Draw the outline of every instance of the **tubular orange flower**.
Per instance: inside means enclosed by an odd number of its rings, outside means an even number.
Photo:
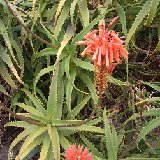
[[[118,33],[117,33],[113,30],[105,29],[105,21],[103,20],[101,20],[98,26],[99,30],[99,35],[97,35],[98,30],[94,30],[86,35],[84,38],[84,41],[80,41],[76,43],[79,45],[85,45],[87,46],[83,52],[82,52],[81,56],[88,55],[94,63],[94,61],[98,62],[99,63],[95,63],[99,66],[103,64],[105,64],[107,68],[112,63],[119,63],[121,62],[120,57],[122,57],[127,60],[128,54],[124,47],[124,42],[121,38],[123,37],[119,37]],[[117,19],[117,17],[112,20],[112,21],[108,26],[110,27]]]
[[[66,150],[66,155],[65,153],[66,160],[93,160],[93,158],[91,154],[91,152],[90,154],[87,148],[86,149],[85,147],[83,151],[83,146],[78,145],[78,148],[76,148],[76,145],[72,145],[69,149]]]
[[[82,53],[81,52],[81,56],[87,55],[93,62],[94,63],[95,71],[95,82],[99,91],[102,92],[104,92],[105,91],[107,86],[106,77],[107,75],[112,74],[113,69],[114,69],[117,64],[121,63],[121,57],[125,59],[129,58],[128,57],[128,52],[125,50],[124,45],[124,41],[121,39],[124,37],[119,37],[119,34],[117,33],[113,30],[109,30],[109,28],[105,29],[105,21],[103,20],[101,20],[98,26],[98,30],[94,30],[89,33],[85,36],[84,37],[84,41],[80,41],[76,43],[79,45],[85,45],[86,47]],[[119,17],[115,17],[108,25],[108,27],[112,26],[118,18]],[[103,83],[98,83],[101,81]],[[101,87],[101,91],[99,90]],[[103,75],[99,75],[102,74],[103,72]],[[98,85],[102,84],[101,85],[101,86]]]

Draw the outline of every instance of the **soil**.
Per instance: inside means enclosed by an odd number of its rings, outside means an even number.
[[[21,128],[13,127],[4,127],[5,125],[9,120],[9,119],[8,115],[4,114],[0,114],[0,160],[7,160],[8,152],[11,142],[12,142],[22,130]],[[11,153],[14,159],[15,156],[18,152],[19,144],[18,146],[14,148],[14,152],[12,153]],[[6,117],[7,118],[2,118],[2,117]]]
[[[5,131],[4,124],[5,126],[5,124],[8,120],[5,118],[1,118],[0,121],[0,160],[7,160],[7,156],[9,147],[9,144],[7,139],[11,138],[9,137],[8,136],[8,135],[4,133]]]
[[[9,118],[7,114],[0,114],[0,160],[7,160],[8,154],[8,152],[10,145],[12,142],[23,130],[22,128],[12,127],[4,127],[7,122],[9,122]],[[16,155],[17,155],[21,145],[21,143],[18,143],[14,148],[14,150],[10,153],[12,157],[12,159],[10,160],[15,160]],[[31,159],[29,160],[38,160],[38,155],[36,155]]]

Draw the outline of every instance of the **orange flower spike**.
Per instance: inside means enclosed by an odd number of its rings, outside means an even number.
[[[82,157],[83,157],[87,154],[88,154],[89,151],[86,147],[82,153]],[[91,157],[91,154],[90,155]]]
[[[77,154],[78,155],[80,155],[82,152],[82,146],[78,145]]]
[[[111,63],[107,69],[108,73],[111,74],[112,74],[113,71],[117,64],[112,63],[112,65]]]
[[[94,65],[94,70],[96,70],[97,65],[97,61],[95,61],[97,60],[93,61]]]
[[[114,35],[112,35],[113,44],[114,43],[116,43],[122,45],[124,42],[118,37]]]
[[[105,21],[102,19],[99,24],[98,26],[99,30],[99,35],[100,35],[104,36],[105,34]]]
[[[98,58],[98,63],[97,63],[100,67],[101,64],[102,59],[101,61],[102,56],[101,58],[102,54],[101,56],[102,50],[101,46],[99,49]]]
[[[94,61],[95,60],[97,56],[99,51],[99,47],[97,46],[96,50],[93,55],[92,60]]]
[[[83,151],[83,146],[78,145],[78,149],[76,146],[77,145],[71,145],[73,146],[69,146],[71,147],[67,149],[65,155],[66,160],[93,160],[93,156],[92,155],[89,151],[88,148],[85,147]]]
[[[91,45],[88,46],[88,47],[84,49],[84,50],[81,54],[82,58],[86,53],[87,55],[88,51],[91,47]]]
[[[124,46],[120,46],[120,53],[123,58],[126,59],[128,58],[128,52],[122,47]]]
[[[113,51],[112,44],[110,42],[108,45],[108,53],[109,63],[113,63]]]
[[[114,33],[116,32],[112,30],[109,32],[111,35],[113,43],[123,44],[124,42],[118,37],[118,33]]]
[[[115,61],[118,63],[120,63],[119,51],[118,50],[114,44],[114,49]]]
[[[87,45],[85,41],[79,41],[75,43],[78,45]]]
[[[118,20],[119,16],[118,16],[114,18],[113,19],[108,25],[108,28],[111,26]]]
[[[94,37],[92,36],[98,32],[98,30],[93,30],[93,31],[88,33],[88,34],[84,36],[84,39],[90,39]]]
[[[106,52],[106,48],[107,50],[106,45],[106,39],[104,38],[102,38],[102,47],[101,45],[102,51],[102,55],[105,56]]]
[[[98,30],[94,30],[86,35],[85,37],[84,35],[84,41],[81,41],[77,44],[81,45],[85,45],[87,46],[85,50],[81,53],[82,56],[86,55],[91,59],[94,64],[95,83],[97,87],[97,92],[99,97],[102,98],[102,96],[105,92],[107,88],[107,76],[112,74],[113,71],[116,66],[120,63],[121,63],[121,59],[119,58],[123,57],[125,59],[129,58],[128,57],[128,53],[125,49],[123,45],[124,44],[123,37],[120,37],[118,33],[113,30],[108,29],[110,28],[105,29],[105,21],[101,20],[98,26]],[[108,25],[108,27],[112,26],[117,20],[120,17],[115,17]],[[79,150],[81,150],[80,147]]]
[[[83,38],[86,40],[77,42],[78,45],[85,45],[87,46],[85,50],[81,53],[82,56],[87,55],[94,63],[96,65],[103,67],[103,65],[108,66],[115,62],[120,63],[120,56],[126,59],[128,58],[128,54],[123,45],[124,41],[121,39],[124,37],[119,37],[119,34],[112,30],[105,29],[105,21],[103,20],[101,20],[98,26],[98,30],[94,30],[91,32],[90,32]],[[108,28],[109,27],[114,23],[116,22],[116,20],[120,17],[116,17],[108,24]],[[97,34],[98,31],[98,36]]]
[[[108,50],[106,50],[106,66],[108,67],[110,63],[109,61]]]
[[[88,41],[79,41],[75,44],[80,45],[88,45],[92,42]]]

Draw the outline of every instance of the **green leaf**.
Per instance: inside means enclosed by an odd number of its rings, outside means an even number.
[[[31,126],[29,127],[19,134],[12,142],[9,149],[10,150],[9,153],[13,148],[15,146],[22,140],[27,136],[33,132],[35,132],[38,128],[38,126]]]
[[[104,110],[103,115],[105,127],[105,132],[106,146],[108,153],[108,160],[117,160],[117,152],[116,152],[114,144],[116,142],[113,142],[113,137],[109,123],[108,118],[106,115],[106,110]]]
[[[21,23],[25,25],[23,18],[22,19],[21,14],[19,14],[18,10],[17,12],[17,7],[18,6],[14,5],[8,1],[7,0],[7,4],[14,12],[14,13],[19,20],[20,22],[21,20]]]
[[[0,5],[1,3],[6,11],[8,8],[5,2],[6,1],[0,1]]]
[[[147,98],[141,101],[136,103],[135,105],[140,105],[147,102],[147,103],[151,103],[159,101],[158,102],[160,101],[160,97],[153,97],[151,98]]]
[[[22,79],[24,72],[24,59],[22,53],[22,49],[20,43],[19,43],[15,41],[18,41],[17,37],[13,39],[11,36],[10,39],[12,45],[16,52],[16,55],[18,56],[16,56],[18,60],[19,65],[20,63],[20,68],[21,72],[20,76]]]
[[[151,4],[149,13],[146,25],[146,26],[150,27],[149,26],[152,22],[154,17],[155,17],[158,5],[159,5],[160,0],[151,0]]]
[[[139,159],[146,160],[159,160],[159,158],[152,158],[154,157],[150,158],[146,158],[148,157],[148,155],[142,154],[136,154],[136,155],[129,157],[128,157],[123,160],[135,160]],[[143,157],[143,158],[142,159],[142,157]]]
[[[94,160],[105,160],[100,158],[101,157],[94,156]]]
[[[6,124],[4,125],[7,126],[14,126],[18,127],[27,128],[33,126],[35,126],[31,124],[24,121],[12,121],[14,122],[9,122]]]
[[[105,0],[105,1],[104,5],[106,9],[107,9],[110,4],[112,4],[112,0]]]
[[[58,5],[57,3],[54,3],[50,9],[49,7],[46,11],[45,9],[45,14],[47,19],[47,23],[51,22],[54,18],[55,13]]]
[[[59,139],[59,135],[57,129],[54,127],[48,126],[48,133],[50,137],[50,139],[52,143],[52,147],[54,155],[54,159],[56,160],[60,160],[60,148]]]
[[[40,117],[45,119],[46,118],[44,114],[43,114],[38,110],[31,106],[27,105],[23,103],[17,103],[14,105],[17,105],[25,110],[31,114],[36,115],[34,116]]]
[[[118,135],[116,130],[114,126],[112,125],[111,131],[112,133],[112,142],[115,149],[115,154],[117,155],[118,154],[119,146],[123,139],[124,135],[125,134],[121,133]]]
[[[56,11],[55,20],[57,20],[57,18],[61,12],[62,15],[61,11],[63,7],[64,5],[65,7],[64,3],[65,5],[66,0],[60,0]]]
[[[0,73],[3,78],[12,88],[16,89],[16,85],[12,79],[11,75],[9,73],[7,68],[6,67],[5,63],[0,59]]]
[[[52,127],[52,134],[53,140],[52,141],[52,145],[54,145],[54,156],[56,160],[60,160],[60,150],[59,137],[57,129],[54,127]]]
[[[104,134],[104,129],[102,129],[99,127],[92,126],[86,125],[80,125],[82,126],[72,127],[61,127],[60,131],[61,129],[64,130],[69,130],[78,132],[79,131],[93,132],[99,133],[100,134]]]
[[[47,158],[45,159],[49,160],[53,160],[54,158],[54,153],[52,151],[52,146],[50,144],[49,150],[47,156]]]
[[[69,118],[71,116],[73,119],[81,110],[81,108],[82,110],[87,103],[91,97],[90,95],[86,96],[81,102],[82,103],[80,103],[72,110],[68,116]]]
[[[76,42],[82,39],[92,28],[93,27],[97,24],[99,20],[100,20],[109,12],[113,10],[114,9],[108,9],[110,10],[106,10],[105,13],[104,13],[101,15],[100,15],[96,18],[85,28],[78,34],[76,36],[72,41],[72,45]]]
[[[62,136],[64,135],[59,135],[59,139],[61,146],[65,149],[63,150],[67,150],[70,146],[70,144],[66,137]]]
[[[126,82],[122,82],[122,81],[115,78],[111,76],[108,77],[110,83],[112,83],[119,86],[125,86],[126,84]]]
[[[95,146],[82,134],[80,134],[80,137],[86,145],[94,155],[103,159],[105,159],[105,158],[101,152],[97,150],[99,149],[95,148]]]
[[[36,85],[38,82],[41,76],[43,76],[43,75],[52,71],[53,73],[53,70],[55,66],[55,65],[51,66],[48,66],[48,67],[41,70],[37,75],[34,82],[34,93],[36,93]]]
[[[57,119],[61,119],[62,117],[62,109],[64,101],[64,97],[65,93],[64,88],[64,81],[61,77],[61,80],[59,80],[58,93],[57,104],[58,108],[56,116]]]
[[[77,58],[73,58],[72,60],[77,66],[90,71],[94,71],[94,67],[93,64],[92,64],[89,62],[82,61],[81,59]]]
[[[39,160],[46,160],[47,154],[49,150],[50,146],[51,142],[50,144],[50,139],[47,133],[44,137],[41,149],[40,153],[40,157]]]
[[[44,49],[39,52],[35,54],[33,54],[32,59],[32,63],[36,61],[36,59],[37,59],[43,56],[54,55],[58,54],[57,53],[57,49],[53,48],[46,48]]]
[[[39,3],[39,11],[38,12],[40,13],[36,15],[39,15],[40,18],[40,23],[45,32],[46,32],[46,34],[49,37],[49,39],[51,39],[53,44],[55,44],[56,41],[55,41],[55,39],[52,33],[50,31],[48,28],[51,25],[48,25],[47,28],[43,22],[43,17],[47,17],[48,20],[48,17],[52,16],[52,19],[54,14],[53,8],[56,9],[56,8],[54,8],[55,6],[52,8],[52,10],[50,8],[46,7],[47,6],[47,2],[45,1],[45,2],[43,0],[40,0],[40,3]],[[45,15],[46,14],[46,10],[48,10],[49,9],[52,13],[50,15]],[[45,22],[49,24],[50,22],[46,22],[46,19]],[[53,5],[54,5],[54,4]],[[37,18],[37,17],[36,17]],[[37,19],[36,19],[37,20]]]
[[[73,28],[74,26],[73,17],[75,8],[77,3],[78,3],[79,0],[73,0],[73,2],[71,4],[70,11],[71,21]]]
[[[11,42],[10,40],[8,31],[6,27],[1,18],[0,19],[0,24],[1,28],[0,26],[0,32],[3,37],[6,44],[10,52],[11,56],[16,63],[18,66],[18,64],[15,57],[12,49]],[[0,50],[2,48],[1,44],[0,46]],[[5,52],[4,50],[3,52]]]
[[[0,84],[0,92],[2,92],[6,95],[9,96],[8,92],[6,90],[3,85]]]
[[[73,29],[71,26],[68,26],[66,32],[62,41],[61,44],[60,48],[58,49],[57,56],[57,60],[59,61],[60,60],[60,56],[62,52],[62,51],[68,43],[70,39],[71,39],[74,34]]]
[[[142,7],[141,11],[139,12],[135,19],[134,23],[133,23],[131,28],[130,29],[128,34],[127,35],[126,42],[126,46],[127,46],[130,40],[134,34],[135,34],[136,30],[143,20],[150,10],[150,8],[151,0],[147,0]]]
[[[39,12],[42,13],[43,13],[43,12],[45,9],[47,5],[47,2],[42,0],[40,0],[39,5]],[[36,0],[33,0],[33,6],[32,4],[33,12],[34,12],[35,12],[35,8],[36,2],[35,4]],[[34,14],[36,13],[34,13],[32,13]],[[36,15],[34,15],[34,16],[35,16]]]
[[[44,94],[46,93],[42,93],[44,92],[37,87],[36,88],[36,92],[39,96],[39,98],[40,98],[43,103],[44,101],[44,104],[47,104],[47,100]],[[36,96],[36,95],[35,94],[35,96]]]
[[[57,21],[57,23],[55,27],[54,33],[54,37],[57,39],[58,36],[60,31],[62,30],[62,26],[67,18],[70,10],[70,6],[71,2],[72,1],[68,0],[67,1],[64,6],[60,15]],[[56,15],[55,18],[57,18]],[[65,1],[67,0],[63,0]]]
[[[77,106],[80,102],[81,104],[81,100],[82,101],[85,94],[84,92],[77,92],[77,104],[76,102]],[[84,91],[86,86],[85,85],[83,82],[81,82],[78,84],[79,88],[81,88],[82,91]]]
[[[149,122],[148,122],[146,126],[143,127],[143,128],[138,135],[138,137],[136,141],[137,141],[137,143],[142,139],[150,132],[155,128],[159,126],[160,126],[160,117],[156,117],[158,118],[153,119]]]
[[[67,82],[66,89],[66,102],[68,109],[69,114],[71,111],[71,100],[72,96],[73,86],[76,76],[76,69],[74,68],[72,68],[70,72],[70,74],[69,78]]]
[[[56,113],[58,109],[57,102],[57,81],[58,77],[59,65],[56,66],[58,67],[56,67],[54,72],[53,73],[52,81],[50,87],[50,92],[48,97],[47,108],[47,116],[48,120],[52,120],[50,119],[55,118]]]
[[[70,136],[75,133],[76,133],[76,131],[68,130],[63,130],[65,129],[62,130],[58,129],[59,134],[69,138],[69,136]]]
[[[65,126],[74,124],[78,124],[82,122],[82,120],[53,120],[52,122],[52,126]]]
[[[44,115],[46,115],[46,112],[43,106],[40,101],[41,100],[39,100],[35,97],[34,96],[34,95],[29,92],[29,91],[24,88],[23,87],[22,91],[25,92],[28,97],[33,103],[38,111],[39,111]]]
[[[20,155],[20,152],[17,157],[16,158],[16,159],[20,159],[20,160],[24,159],[28,154],[29,156],[29,154],[31,151],[42,143],[42,136],[40,136],[36,138],[29,144],[29,146],[24,150],[23,151]]]
[[[156,49],[153,51],[160,51],[160,27],[156,28],[158,29],[158,43]]]
[[[96,118],[91,121],[90,121],[85,124],[90,125],[95,125],[102,121],[103,121],[103,117],[98,117],[100,118]]]
[[[47,156],[46,160],[54,160],[54,154],[52,150],[52,146],[50,144],[50,146]]]
[[[68,78],[68,82],[72,83],[70,82],[72,82],[71,79],[70,74],[70,70],[74,69],[72,68],[74,67],[70,68],[71,59],[71,55],[69,56],[65,59],[65,67],[66,77]],[[69,85],[71,85],[78,91],[82,93],[85,93],[77,88],[76,87],[73,82],[72,84]]]
[[[34,132],[33,132],[27,137],[25,141],[21,147],[21,149],[20,149],[18,157],[22,155],[24,151],[29,147],[27,146],[30,146],[33,141],[43,133],[45,132],[47,128],[45,127],[38,127],[38,129]],[[42,136],[41,139],[42,141]]]
[[[70,72],[69,74],[70,69],[71,57],[72,56],[68,56],[67,58],[66,56],[65,65],[65,70],[67,78],[70,79]]]
[[[86,85],[88,88],[91,94],[92,98],[94,102],[94,104],[97,104],[98,102],[98,98],[95,86],[92,82],[90,78],[85,74],[81,72],[80,72],[79,76]]]
[[[71,111],[71,97],[73,89],[73,86],[76,90],[80,91],[79,88],[78,90],[74,84],[74,82],[76,74],[76,69],[72,67],[69,66],[71,66],[70,64],[71,56],[68,56],[65,61],[65,68],[66,76],[68,80],[67,79],[66,94],[67,99],[66,101],[68,109],[69,114]]]
[[[126,17],[124,9],[119,3],[116,3],[117,11],[118,14],[120,18],[120,20],[122,27],[123,32],[125,36],[127,35],[126,22]]]
[[[147,85],[154,89],[155,90],[159,92],[160,92],[160,86],[157,85],[151,82],[152,83],[148,82],[141,81],[142,83]]]
[[[152,109],[144,111],[142,114],[143,118],[145,116],[160,116],[160,109],[158,108],[152,108]],[[124,124],[125,125],[130,121],[135,119],[141,116],[139,113],[134,113],[131,117],[126,120]]]
[[[87,0],[81,0],[80,2],[79,0],[78,7],[79,5],[79,9],[83,22],[83,24],[84,28],[88,26],[89,24],[89,12],[87,4]]]
[[[160,116],[160,108],[154,108],[147,110],[142,113],[142,116]],[[138,115],[140,116],[139,113]],[[136,114],[136,113],[135,112],[135,114]]]
[[[0,58],[6,63],[13,73],[15,77],[16,77],[19,82],[23,84],[23,82],[19,76],[16,69],[13,64],[10,57],[6,52],[2,46],[0,44],[1,55],[0,53]]]
[[[47,124],[48,122],[46,118],[45,119],[41,117],[39,117],[29,113],[16,113],[17,115],[21,115],[27,118],[31,118],[32,119],[40,122],[44,124]]]

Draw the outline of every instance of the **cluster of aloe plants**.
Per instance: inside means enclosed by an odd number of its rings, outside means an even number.
[[[8,154],[8,159],[15,159],[17,160],[30,159],[36,155],[41,160],[54,160],[66,159],[65,151],[71,146],[75,144],[87,147],[94,160],[107,160],[146,158],[157,159],[160,155],[160,147],[159,143],[152,144],[158,140],[158,132],[155,128],[160,125],[160,114],[159,103],[160,99],[159,74],[157,67],[160,60],[159,56],[160,50],[160,31],[159,27],[160,9],[160,0],[102,0],[98,1],[90,0],[39,0],[15,1],[1,0],[0,5],[0,102],[0,109],[9,113],[13,118],[5,125],[24,128],[24,129],[13,141],[10,146]],[[125,48],[129,53],[128,58],[124,56],[127,60],[117,64],[112,74],[107,75],[107,89],[101,97],[98,95],[94,77],[95,68],[89,57],[80,57],[85,47],[77,45],[86,35],[98,27],[99,22],[103,19],[107,25],[113,18],[118,16],[119,18],[108,30],[115,30],[121,37],[125,36],[124,42]],[[22,144],[17,155],[12,154],[17,144]]]

